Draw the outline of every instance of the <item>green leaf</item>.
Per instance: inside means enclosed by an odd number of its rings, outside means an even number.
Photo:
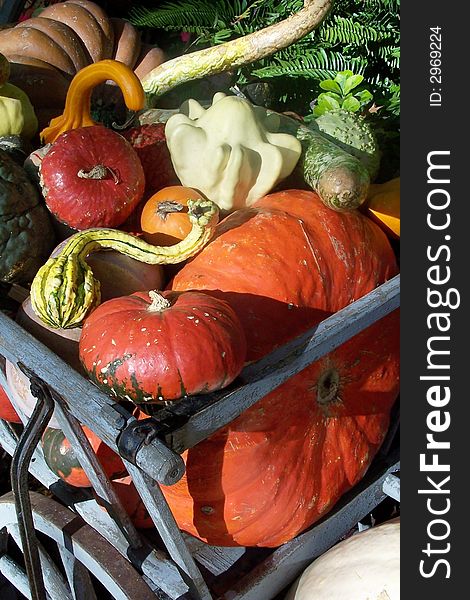
[[[331,92],[336,92],[336,93],[341,95],[342,93],[341,87],[339,85],[336,81],[329,79],[321,82],[320,83],[320,88]]]
[[[346,96],[350,91],[356,87],[361,84],[364,78],[362,75],[353,75],[349,77],[348,77],[343,87],[343,92]]]
[[[333,110],[340,108],[340,103],[333,95],[327,94],[320,94],[316,105],[313,112],[315,116],[319,116],[324,113]]]
[[[358,99],[362,106],[366,105],[367,104],[371,101],[372,101],[373,97],[372,93],[368,90],[362,90],[362,91],[355,93],[354,96]]]
[[[352,112],[356,112],[360,110],[361,105],[358,99],[353,96],[348,96],[350,97],[346,98],[342,104],[342,108],[348,111]]]
[[[339,85],[344,94],[344,88],[349,77],[353,76],[353,72],[349,70],[343,70],[345,71],[340,71],[336,74],[335,79],[335,80]]]

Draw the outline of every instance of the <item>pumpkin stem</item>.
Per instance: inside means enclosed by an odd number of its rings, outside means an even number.
[[[156,214],[162,221],[166,221],[167,217],[171,213],[181,212],[184,208],[184,205],[174,201],[163,201],[158,204]]]
[[[151,312],[161,312],[166,309],[167,309],[171,306],[171,302],[156,291],[152,290],[148,292],[152,302],[149,306],[147,310]]]
[[[107,178],[109,172],[112,176],[116,185],[119,183],[119,179],[115,171],[109,167],[101,164],[97,164],[89,171],[85,171],[84,169],[80,169],[77,174],[79,178],[99,180],[103,180]]]
[[[322,373],[317,384],[317,402],[320,406],[325,407],[332,403],[338,402],[338,394],[340,386],[340,375],[336,369],[331,368]]]
[[[124,130],[130,127],[136,118],[136,111],[131,111],[131,113],[125,121],[124,123],[120,124],[114,121],[111,125],[114,130],[118,130],[119,131]]]

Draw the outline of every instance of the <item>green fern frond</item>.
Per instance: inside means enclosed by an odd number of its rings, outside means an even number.
[[[386,46],[382,46],[377,49],[377,55],[392,69],[399,69],[400,65],[400,55],[399,48]]]
[[[231,2],[227,0],[217,0],[202,2],[198,0],[182,0],[184,1],[166,2],[156,9],[139,6],[132,8],[129,17],[132,24],[138,27],[149,27],[167,30],[199,31],[205,28],[227,26],[243,9],[243,3],[238,0]]]
[[[366,68],[367,62],[363,57],[346,57],[339,52],[327,52],[322,47],[317,50],[293,60],[287,61],[275,57],[270,64],[252,71],[252,75],[262,79],[285,76],[292,77],[305,77],[319,79],[324,79],[333,76],[337,71],[350,70],[357,74],[362,74]]]
[[[372,41],[376,42],[386,40],[391,38],[393,34],[388,28],[375,25],[364,25],[356,21],[352,18],[346,18],[335,15],[329,20],[327,25],[320,28],[318,35],[320,39],[331,44],[336,44],[341,43],[359,46],[363,46]]]

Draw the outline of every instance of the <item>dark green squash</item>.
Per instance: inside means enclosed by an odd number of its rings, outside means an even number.
[[[11,158],[8,153],[0,149],[0,281],[24,284],[30,283],[41,265],[45,262],[55,244],[55,239],[50,219],[46,208],[38,191],[28,177],[24,169]]]
[[[0,136],[0,149],[5,151],[17,163],[22,167],[25,160],[31,151],[30,143],[22,137],[18,135],[12,135],[8,136]]]
[[[42,438],[41,443],[46,463],[53,473],[69,484],[75,487],[90,487],[91,484],[80,463],[76,456],[73,448],[61,429],[47,428]],[[110,479],[122,478],[126,473],[124,465],[118,454],[113,451],[103,442],[87,427],[83,425],[83,430],[105,472]]]

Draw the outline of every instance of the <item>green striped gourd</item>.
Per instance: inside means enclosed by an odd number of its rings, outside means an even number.
[[[104,249],[112,249],[147,264],[174,264],[182,262],[199,252],[212,237],[218,220],[218,207],[209,200],[189,200],[188,205],[188,213],[192,228],[187,237],[173,246],[154,246],[135,236],[119,230],[102,228],[97,228],[81,231],[71,237],[57,256],[49,259],[39,270],[31,285],[31,301],[33,310],[49,327],[66,329],[80,326],[85,317],[100,303],[100,285],[86,261],[86,257],[91,253]]]

